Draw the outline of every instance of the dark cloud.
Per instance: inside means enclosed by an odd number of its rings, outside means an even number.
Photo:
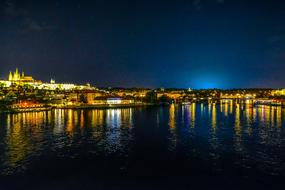
[[[21,31],[26,33],[29,32],[41,32],[52,29],[54,27],[49,26],[48,24],[44,22],[40,22],[30,18],[26,18],[23,22],[21,27]]]
[[[200,10],[201,10],[202,6],[201,0],[194,0],[192,3],[195,8],[195,9]]]
[[[19,4],[16,3],[16,1],[11,0],[7,0],[3,2],[2,15],[8,20],[6,21],[17,23],[17,30],[22,33],[39,32],[41,32],[49,30],[53,28],[55,28],[51,26],[46,22],[36,19],[32,17],[28,10],[22,7],[19,7]]]
[[[196,10],[200,10],[204,7],[203,6],[206,2],[207,1],[199,0],[193,0],[192,3],[192,4]],[[212,0],[212,3],[223,4],[224,4],[225,0]]]
[[[226,1],[224,0],[217,0],[216,2],[220,4],[222,4]]]
[[[3,12],[4,16],[8,17],[9,18],[15,18],[19,16],[21,16],[27,14],[27,10],[20,8],[16,7],[15,3],[11,0],[7,0],[4,4]]]
[[[283,41],[285,41],[285,35],[274,35],[276,36],[272,36],[269,38],[269,42],[271,43],[275,43]]]

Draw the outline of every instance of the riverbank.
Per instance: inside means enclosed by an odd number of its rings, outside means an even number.
[[[42,108],[28,108],[12,109],[4,109],[0,110],[0,114],[16,113],[31,112],[39,112],[52,110],[52,107],[44,107]]]
[[[36,107],[15,108],[12,108],[0,109],[0,114],[16,113],[29,112],[36,112],[47,111],[55,109],[107,109],[114,108],[112,109],[121,108],[130,108],[139,107],[154,106],[158,106],[158,104],[142,103],[136,103],[134,104],[107,104],[89,105],[62,105],[58,106],[56,105],[52,105],[44,107],[38,108],[40,107],[34,108]]]
[[[60,109],[101,109],[118,108],[127,108],[140,107],[151,106],[155,106],[155,104],[145,103],[136,103],[132,104],[106,104],[88,105],[70,105],[58,106],[54,106],[51,108]]]
[[[81,109],[110,109],[131,108],[141,107],[162,106],[167,106],[171,104],[167,103],[133,103],[131,104],[97,104],[93,105],[87,104],[67,105],[49,105],[42,107],[32,107],[12,108],[5,108],[0,109],[0,114],[16,113],[29,112],[36,112],[47,111],[55,109],[74,109],[72,110]],[[253,101],[251,104],[254,106],[259,106],[263,105],[270,106],[275,106],[273,107],[279,106],[283,108],[285,108],[284,104],[272,104],[272,102],[268,101],[269,102],[259,101]],[[207,103],[205,102],[199,102],[195,101],[197,102],[188,102],[187,104],[183,103],[175,103],[178,104],[185,105],[189,105],[193,103]],[[221,102],[215,102],[218,104]]]

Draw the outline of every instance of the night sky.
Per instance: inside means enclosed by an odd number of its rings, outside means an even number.
[[[180,0],[143,0],[139,1],[111,0],[74,1],[70,0],[0,0],[0,78],[7,78],[9,70],[13,70],[17,67],[38,79],[48,81],[53,77],[59,82],[90,83],[96,86],[115,87],[141,87],[218,88],[267,87],[274,88],[285,87],[285,2],[273,0]]]

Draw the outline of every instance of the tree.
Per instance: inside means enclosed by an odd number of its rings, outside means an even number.
[[[150,103],[157,103],[157,93],[154,91],[149,91],[151,92],[147,92],[145,97],[144,100],[145,102]]]
[[[163,95],[159,98],[159,102],[162,103],[171,103],[172,101],[172,100],[169,96],[165,95]]]
[[[0,83],[0,90],[3,90],[6,85],[4,83]]]

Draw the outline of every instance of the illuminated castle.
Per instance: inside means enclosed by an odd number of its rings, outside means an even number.
[[[8,80],[0,80],[0,84],[4,84],[5,87],[9,87],[13,84],[19,85],[23,85],[27,84],[31,86],[39,89],[54,90],[58,89],[63,90],[71,90],[75,89],[80,90],[87,89],[89,90],[94,88],[89,85],[79,85],[67,83],[56,83],[54,79],[51,79],[50,83],[44,83],[40,80],[36,80],[31,76],[25,76],[24,72],[20,73],[18,69],[16,69],[15,72],[10,71],[9,75]]]
[[[24,72],[22,72],[21,75],[17,68],[16,69],[14,73],[13,73],[10,71],[9,75],[8,80],[12,82],[25,82],[23,83],[35,82],[35,81],[32,76],[25,76]]]

